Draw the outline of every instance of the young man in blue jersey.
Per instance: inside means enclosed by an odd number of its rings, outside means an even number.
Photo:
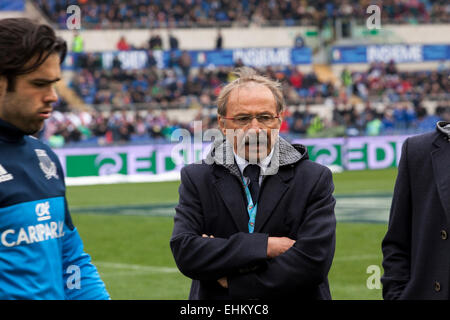
[[[53,85],[61,78],[61,64],[65,58],[67,47],[63,39],[58,38],[50,27],[37,24],[26,18],[0,19],[0,299],[110,299],[109,295],[89,255],[84,252],[81,238],[72,223],[65,195],[64,173],[57,157],[49,147],[31,136],[42,129],[45,119],[50,117],[53,103],[58,99]]]

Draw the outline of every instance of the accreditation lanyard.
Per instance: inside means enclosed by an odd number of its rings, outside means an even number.
[[[253,233],[255,224],[255,221],[257,209],[257,203],[253,204],[253,202],[250,191],[248,187],[248,185],[245,181],[243,177],[242,179],[244,186],[248,204],[247,206],[247,210],[249,215],[249,219],[248,226],[249,233]]]

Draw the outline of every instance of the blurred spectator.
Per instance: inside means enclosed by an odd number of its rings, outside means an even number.
[[[187,78],[189,75],[190,70],[192,61],[191,62],[191,57],[188,51],[183,51],[179,59],[179,65],[182,71],[185,78]]]
[[[300,117],[294,119],[294,123],[292,127],[291,128],[291,132],[294,134],[298,134],[302,135],[306,134],[307,127],[306,126],[303,119]]]
[[[289,80],[290,84],[297,90],[299,90],[302,88],[303,82],[303,74],[299,71],[296,69],[292,70]]]
[[[151,36],[148,42],[150,51],[151,50],[162,50],[163,46],[162,44],[162,40],[159,34],[156,33]]]
[[[381,120],[377,117],[371,112],[368,112],[366,116],[366,135],[369,136],[377,136],[381,133],[382,124]]]
[[[120,51],[126,51],[130,50],[130,46],[126,40],[124,36],[121,36],[117,44],[117,49]]]
[[[349,70],[346,67],[342,70],[341,75],[341,82],[346,91],[346,93],[347,97],[351,97],[353,93],[353,83],[352,76]]]
[[[436,112],[440,119],[441,119],[444,121],[450,122],[450,104],[448,99],[445,103],[446,103],[446,105],[440,106],[437,108],[437,112]]]
[[[436,115],[428,115],[428,111],[423,107],[419,107],[417,110],[417,119],[415,125],[415,126],[419,132],[425,132],[430,131],[435,129],[436,123],[440,120],[438,116]]]
[[[173,34],[170,30],[169,33],[169,46],[170,50],[178,50],[179,48],[179,44],[178,40]]]
[[[222,50],[223,46],[223,38],[222,33],[220,27],[217,32],[217,34],[215,44],[215,49],[218,50]]]
[[[294,40],[294,47],[296,48],[300,48],[304,47],[305,43],[305,42],[301,34],[297,34]]]
[[[383,131],[388,132],[393,132],[395,128],[395,120],[393,116],[393,112],[392,109],[388,108],[385,109],[382,120],[382,127]]]
[[[150,68],[156,67],[157,66],[157,62],[153,54],[153,51],[151,50],[147,50],[147,66]]]
[[[307,130],[307,132],[308,136],[313,137],[317,137],[324,128],[324,125],[323,120],[319,115],[315,115],[311,120],[311,121]]]
[[[386,75],[396,75],[398,73],[397,70],[395,63],[393,60],[391,60],[386,67]]]
[[[72,52],[76,53],[80,53],[84,52],[84,41],[82,37],[79,32],[75,31],[73,39],[72,48]]]
[[[234,66],[234,68],[239,68],[245,66],[241,58],[238,58],[235,63]]]
[[[114,69],[121,69],[122,67],[122,62],[120,60],[118,55],[117,55],[113,58],[112,67]]]

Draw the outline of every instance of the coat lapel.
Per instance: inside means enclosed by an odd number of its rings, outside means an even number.
[[[248,232],[248,222],[249,218],[246,209],[246,205],[245,200],[243,194],[242,185],[239,181],[236,176],[227,172],[224,168],[220,168],[217,166],[215,166],[215,170],[217,178],[214,183],[229,212],[231,215],[239,231],[244,232]]]
[[[434,175],[440,199],[448,218],[450,219],[450,142],[441,135],[440,135],[434,140],[434,144],[437,148],[431,152]]]
[[[274,175],[268,176],[264,179],[260,192],[257,211],[255,224],[255,228],[254,232],[260,232],[271,215],[276,207],[280,200],[286,192],[290,185],[286,182],[293,176],[293,166],[288,165],[290,166],[280,167],[278,173]]]

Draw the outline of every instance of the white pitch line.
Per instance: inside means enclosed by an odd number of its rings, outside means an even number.
[[[142,265],[130,264],[110,262],[106,262],[102,261],[96,262],[94,260],[94,265],[104,268],[123,270],[129,270],[142,272],[147,273],[177,273],[181,272],[176,268],[170,267],[165,267]],[[354,256],[334,257],[333,261],[354,261],[363,260],[380,259],[380,255],[352,255]]]
[[[146,272],[153,273],[179,273],[180,271],[176,268],[169,267],[149,266],[145,265],[127,264],[122,263],[106,262],[94,262],[94,265],[101,267],[115,269],[130,270]]]
[[[350,256],[336,257],[332,260],[334,261],[352,261],[377,259],[382,259],[381,255],[352,255],[354,256]]]

